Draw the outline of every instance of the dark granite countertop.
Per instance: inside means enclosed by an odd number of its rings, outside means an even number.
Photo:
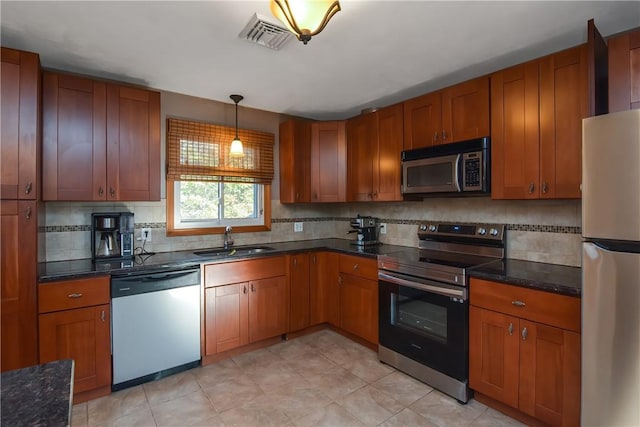
[[[0,377],[1,404],[2,410],[1,425],[14,427],[19,426],[45,426],[49,427],[70,425],[73,387],[73,378],[74,364],[73,360],[67,359],[11,371],[3,372]]]
[[[514,285],[573,296],[581,296],[581,268],[560,265],[509,259],[504,259],[470,269],[469,276],[484,279],[502,282]]]
[[[43,282],[57,280],[113,274],[125,274],[149,271],[159,271],[180,268],[187,268],[197,266],[203,263],[210,263],[277,255],[298,252],[322,250],[329,250],[344,253],[375,258],[378,255],[394,252],[409,248],[402,246],[384,244],[367,247],[360,247],[351,244],[352,240],[340,239],[317,239],[311,240],[259,244],[259,246],[267,246],[274,249],[263,253],[249,255],[215,256],[210,257],[195,255],[194,251],[202,249],[158,253],[150,256],[137,256],[132,260],[94,263],[91,259],[86,259],[40,263],[38,267],[38,281]],[[243,247],[238,245],[238,249]]]

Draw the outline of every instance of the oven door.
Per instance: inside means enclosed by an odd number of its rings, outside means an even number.
[[[460,167],[461,155],[457,154],[444,156],[404,161],[402,165],[402,192],[406,194],[436,193],[443,192],[461,192],[460,177]]]
[[[468,303],[466,296],[466,288],[454,286],[395,273],[379,272],[379,340],[381,345],[454,378],[464,382],[468,375]]]

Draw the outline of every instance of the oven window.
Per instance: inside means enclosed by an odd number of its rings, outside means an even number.
[[[444,344],[447,340],[447,308],[427,302],[417,297],[413,297],[409,295],[399,295],[395,293],[391,295],[392,309],[391,321],[392,325],[415,332]]]

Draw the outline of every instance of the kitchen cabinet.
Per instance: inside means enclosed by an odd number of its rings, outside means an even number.
[[[402,148],[403,132],[403,113],[402,104],[397,104],[378,111],[362,115],[348,120],[347,125],[347,175],[348,201],[394,201],[403,200],[400,190],[401,184],[401,165],[400,160]]]
[[[19,200],[0,200],[0,225],[2,232],[0,236],[1,249],[0,254],[1,332],[0,358],[2,371],[13,370],[37,364],[38,356],[36,272],[37,268],[37,201]]]
[[[581,168],[581,120],[589,115],[589,91],[587,81],[587,49],[585,44],[577,47],[563,51],[495,73],[491,77],[492,199],[503,199],[580,198]]]
[[[406,150],[466,140],[490,135],[489,106],[489,78],[485,76],[461,83],[436,92],[430,93],[408,100],[404,102],[404,149]]]
[[[329,323],[336,327],[340,327],[340,294],[338,280],[339,275],[338,268],[338,264],[339,254],[332,252],[321,251],[310,254],[310,272],[309,276],[310,288],[310,324],[311,326],[323,323]]]
[[[580,407],[580,299],[557,294],[471,278],[470,283],[469,386],[478,393],[513,408],[544,423],[555,426],[579,426]]]
[[[74,368],[74,404],[110,393],[111,377],[110,305],[110,276],[101,277],[42,283],[38,287],[39,311],[39,362],[44,363],[60,359],[73,359],[75,363]]]
[[[286,333],[289,327],[289,309],[290,305],[289,285],[286,275],[286,257],[281,256],[242,261],[204,265],[204,315],[203,346],[204,356],[209,356]],[[202,362],[207,363],[206,359]]]
[[[159,200],[160,196],[160,96],[158,92],[94,80],[82,77],[49,72],[44,72],[43,77],[43,168],[43,200],[87,201],[91,200],[124,201]]]
[[[346,148],[345,121],[329,121],[327,122],[314,122],[311,127],[312,131],[311,148],[311,164],[310,168],[311,174],[311,202],[342,202],[346,200]]]
[[[345,330],[373,344],[378,345],[378,297],[377,264],[376,260],[355,256],[339,254],[340,327]]]
[[[635,29],[607,39],[608,48],[609,102],[609,112],[614,112],[640,108],[640,29]]]
[[[301,330],[308,327],[310,324],[310,253],[300,253],[289,256],[289,273],[290,289],[291,293],[290,298],[290,310],[289,331],[294,331]]]
[[[36,200],[39,194],[40,178],[40,140],[41,136],[40,119],[40,99],[41,85],[39,56],[36,54],[2,47],[0,75],[1,120],[0,175],[0,199]]]
[[[280,124],[279,129],[280,198],[281,203],[297,203],[310,201],[311,159],[311,121],[300,119],[290,119]]]

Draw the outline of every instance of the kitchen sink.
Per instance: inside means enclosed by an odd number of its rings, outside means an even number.
[[[273,247],[265,246],[243,246],[239,247],[219,248],[206,249],[194,252],[195,255],[211,257],[220,256],[248,255],[252,254],[256,254],[273,250],[275,249]]]

